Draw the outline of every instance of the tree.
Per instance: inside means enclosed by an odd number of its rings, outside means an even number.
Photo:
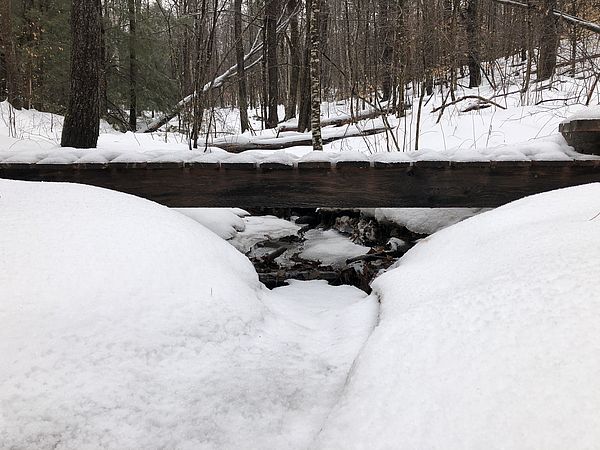
[[[22,106],[22,95],[20,83],[15,45],[12,28],[11,7],[12,0],[2,0],[0,3],[0,53],[3,70],[1,73],[3,79],[1,85],[2,89],[0,96],[7,98],[14,108],[20,109]]]
[[[136,85],[137,81],[137,69],[136,42],[137,38],[136,33],[136,14],[137,16],[136,0],[128,0],[129,30],[129,56],[130,64],[129,68],[130,100],[129,125],[130,130],[135,132],[137,129],[137,89]]]
[[[278,124],[278,105],[279,101],[278,94],[279,87],[278,80],[279,75],[278,70],[277,43],[277,18],[279,11],[279,0],[267,0],[265,7],[265,42],[268,86],[268,114],[266,124],[266,128],[275,128]]]
[[[314,151],[322,151],[323,147],[320,118],[321,95],[321,32],[319,24],[319,20],[321,5],[321,0],[310,0],[312,4],[309,20],[310,40],[310,74],[311,96],[311,119],[312,141]]]
[[[300,38],[297,11],[299,0],[288,0],[287,5],[287,14],[291,17],[290,22],[290,30],[289,47],[290,59],[288,95],[288,99],[286,104],[285,121],[297,116],[296,112],[301,65]]]
[[[240,111],[240,121],[242,133],[249,129],[246,80],[244,55],[245,57],[242,35],[242,0],[234,0],[234,35],[236,54],[236,58],[238,78],[238,104]]]
[[[553,14],[556,7],[556,0],[538,0],[538,11],[540,18],[540,32],[539,51],[537,77],[538,82],[551,78],[555,70],[557,59],[557,51],[559,42],[558,27],[558,18]]]
[[[101,70],[101,0],[73,0],[71,14],[71,25],[72,43],[70,81],[70,94],[68,107],[63,127],[61,143],[61,147],[90,148],[96,147],[99,133],[99,86]]]
[[[468,0],[465,15],[465,21],[467,36],[467,56],[469,72],[469,87],[474,88],[480,86],[482,80],[481,75],[480,58],[479,43],[480,39],[479,32],[479,27],[478,8],[479,0]]]
[[[381,100],[385,102],[389,101],[391,97],[392,85],[392,74],[394,58],[394,50],[393,43],[394,35],[392,26],[393,22],[392,7],[391,0],[378,0],[379,14],[378,21],[380,25],[378,29],[379,32],[380,58],[381,84],[382,94]]]

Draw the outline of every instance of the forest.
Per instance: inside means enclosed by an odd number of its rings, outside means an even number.
[[[259,121],[261,129],[275,129],[283,122],[297,117],[297,131],[313,131],[313,148],[322,149],[319,109],[321,102],[348,101],[350,120],[389,114],[403,117],[408,110],[420,115],[423,104],[435,89],[443,94],[443,106],[462,100],[457,88],[477,88],[483,82],[506,95],[511,88],[506,75],[508,65],[522,71],[521,91],[526,93],[531,84],[550,80],[562,74],[577,75],[577,63],[592,63],[590,98],[600,75],[586,41],[597,37],[600,6],[597,0],[311,0],[126,0],[4,0],[1,7],[0,58],[0,97],[6,97],[15,108],[33,108],[66,116],[63,147],[96,147],[99,117],[120,131],[155,132],[177,116],[177,132],[185,134],[191,149],[202,145],[202,136],[215,127],[214,108],[239,108],[239,131],[251,129],[248,113]],[[497,100],[480,97],[475,108],[497,105]],[[559,53],[561,39],[568,49]]]
[[[600,0],[0,0],[0,449],[383,450],[398,449],[589,450],[600,446]]]

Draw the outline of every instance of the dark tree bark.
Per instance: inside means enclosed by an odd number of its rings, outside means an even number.
[[[555,70],[557,58],[557,51],[559,42],[558,29],[558,18],[553,14],[556,7],[556,0],[538,0],[538,10],[540,17],[540,35],[539,52],[537,76],[537,81],[542,81],[551,78]]]
[[[241,10],[242,0],[234,0],[234,35],[236,54],[236,58],[238,78],[238,103],[240,111],[240,116],[241,132],[243,133],[249,129],[246,80],[245,70],[244,51],[242,36],[242,14]]]
[[[290,21],[290,40],[289,44],[290,60],[290,73],[288,91],[288,97],[286,106],[285,121],[297,116],[296,113],[301,66],[300,39],[298,20],[298,16],[294,12],[298,6],[299,0],[289,0],[287,4],[287,13],[292,17]]]
[[[106,45],[106,27],[103,19],[109,14],[101,9],[102,18],[101,19],[101,69],[99,85],[99,111],[100,117],[106,117],[108,113],[108,63]]]
[[[101,0],[72,0],[71,23],[72,44],[70,82],[70,98],[62,133],[61,146],[65,147],[86,148],[96,148],[99,132],[99,85],[101,70]]]
[[[273,128],[277,127],[279,121],[277,108],[279,103],[278,92],[278,68],[277,45],[277,20],[279,4],[279,0],[267,0],[265,7],[265,23],[266,31],[265,35],[266,45],[268,89],[268,114],[266,124],[266,128]]]
[[[130,130],[135,132],[137,128],[137,57],[136,53],[137,39],[136,0],[128,0],[129,30],[129,88],[130,100],[129,123]]]
[[[380,25],[378,29],[379,33],[380,57],[380,71],[382,95],[382,101],[389,101],[391,97],[392,87],[392,76],[394,52],[393,41],[394,35],[392,25],[393,18],[392,11],[392,6],[390,0],[378,0],[379,23]]]
[[[312,141],[314,151],[323,151],[323,145],[320,118],[321,94],[321,30],[319,24],[319,18],[321,6],[321,0],[311,0],[312,6],[309,18],[310,38],[311,43],[310,50],[310,74],[311,96],[311,119]]]
[[[3,90],[0,94],[3,98],[7,98],[14,108],[20,109],[23,105],[21,86],[21,81],[19,76],[15,43],[12,30],[11,7],[12,0],[2,0],[0,3],[0,53],[2,57],[2,72],[0,72],[4,78],[2,82]]]
[[[482,81],[481,72],[479,44],[480,39],[479,34],[479,23],[478,12],[479,0],[468,0],[467,7],[465,13],[465,25],[467,34],[467,38],[468,56],[467,54],[469,73],[469,87],[474,88],[480,86]]]

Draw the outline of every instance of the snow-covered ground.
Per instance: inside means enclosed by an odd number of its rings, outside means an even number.
[[[260,283],[251,264],[240,252],[204,227],[177,212],[142,199],[101,189],[69,184],[31,183],[0,180],[0,447],[36,449],[129,448],[251,449],[260,448],[307,448],[340,393],[352,363],[377,319],[377,300],[352,287],[331,287],[322,282],[298,283],[268,292]]]
[[[597,357],[600,347],[600,183],[532,196],[459,223],[421,241],[398,262],[397,267],[374,281],[373,288],[382,301],[380,321],[355,364],[344,393],[316,441],[315,447],[326,449],[566,449],[596,449],[600,440],[600,362]]]
[[[365,137],[351,137],[325,145],[325,152],[316,156],[321,159],[337,160],[348,154],[376,155],[372,160],[457,160],[462,161],[485,160],[563,160],[583,157],[572,151],[558,132],[559,124],[571,117],[596,117],[600,96],[600,83],[594,87],[594,70],[578,64],[578,76],[573,78],[564,73],[556,76],[552,81],[532,85],[525,94],[520,93],[523,83],[523,66],[510,59],[499,59],[495,65],[496,76],[503,80],[503,87],[494,87],[486,80],[480,88],[470,89],[459,86],[455,97],[478,96],[492,100],[501,106],[463,112],[474,100],[466,100],[446,108],[441,116],[435,109],[441,106],[448,97],[447,89],[436,85],[433,95],[426,97],[419,129],[419,151],[414,151],[416,146],[418,92],[408,91],[407,103],[414,105],[402,119],[391,115],[385,124],[381,118],[365,120],[356,125],[324,128],[323,135],[343,135],[354,130],[376,128],[389,125],[389,132]],[[259,161],[266,157],[279,162],[295,163],[303,157],[310,159],[311,147],[301,146],[279,151],[251,151],[235,156],[211,146],[213,142],[234,142],[245,143],[255,141],[290,140],[298,137],[298,133],[260,129],[260,123],[253,118],[253,131],[239,135],[239,113],[236,109],[220,108],[205,113],[216,115],[212,121],[217,129],[204,139],[199,150],[190,150],[185,136],[177,132],[137,133],[119,133],[103,122],[97,150],[60,149],[59,145],[63,119],[59,116],[32,110],[15,111],[5,102],[0,104],[0,162],[61,163],[87,162],[188,161]],[[322,118],[327,119],[346,115],[351,111],[348,100],[322,103]],[[590,43],[589,54],[594,53],[598,43]],[[584,106],[589,97],[591,107]]]
[[[0,441],[5,448],[280,448],[359,449],[420,448],[460,449],[465,448],[594,448],[600,438],[599,391],[600,311],[600,183],[533,196],[466,220],[422,240],[389,271],[374,282],[372,297],[352,287],[332,287],[323,282],[296,282],[270,292],[258,283],[256,272],[244,256],[207,228],[177,212],[131,196],[79,185],[0,181]]]

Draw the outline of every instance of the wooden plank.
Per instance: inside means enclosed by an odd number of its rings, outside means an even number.
[[[559,131],[561,132],[568,144],[575,148],[575,150],[581,153],[600,155],[600,119],[592,119],[588,120],[574,120],[566,123],[560,124]]]
[[[425,161],[413,163],[376,163],[374,168],[362,163],[332,165],[312,163],[293,168],[270,164],[262,167],[251,164],[141,163],[61,165],[21,164],[0,164],[0,178],[33,181],[73,182],[103,187],[136,195],[173,207],[340,207],[345,208],[368,207],[495,207],[529,195],[559,188],[600,181],[600,161],[492,162],[470,162]]]

